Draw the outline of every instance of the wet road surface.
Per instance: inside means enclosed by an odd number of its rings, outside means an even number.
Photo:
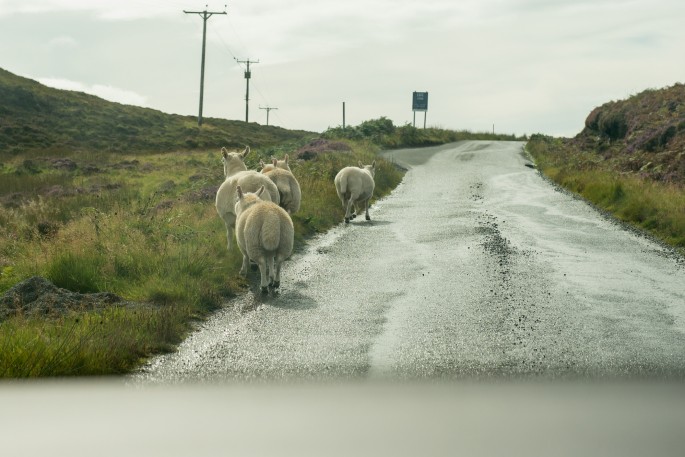
[[[280,295],[264,298],[257,293],[257,271],[250,278],[255,290],[227,304],[172,353],[153,359],[142,371],[127,378],[0,383],[0,450],[10,456],[102,456],[331,455],[457,455],[680,456],[685,445],[684,344],[685,273],[682,258],[608,220],[583,202],[557,190],[526,165],[521,143],[464,142],[436,148],[388,153],[411,169],[396,192],[371,207],[372,222],[358,221],[335,228],[286,263]],[[622,382],[633,375],[657,378],[659,382]],[[673,384],[660,381],[668,373],[679,377]],[[585,382],[597,378],[618,378],[619,382]],[[286,382],[282,380],[349,381],[353,382]],[[559,378],[581,378],[581,382],[557,382]],[[501,382],[522,377],[525,382]]]
[[[587,204],[555,188],[530,167],[520,142],[462,142],[433,148],[388,152],[387,157],[411,169],[393,194],[371,206],[371,222],[359,218],[312,241],[307,249],[284,264],[280,294],[264,297],[257,293],[258,271],[250,274],[253,290],[227,304],[180,345],[177,352],[155,358],[132,378],[141,382],[280,380],[392,379],[571,378],[681,377],[685,370],[685,263],[669,250],[609,220]]]

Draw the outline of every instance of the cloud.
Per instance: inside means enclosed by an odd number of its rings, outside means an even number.
[[[376,44],[393,44],[426,31],[444,30],[454,25],[455,21],[467,21],[475,16],[480,9],[478,2],[467,0],[456,2],[444,0],[433,0],[421,3],[403,0],[350,0],[343,2],[328,0],[300,0],[292,2],[266,1],[229,5],[227,18],[210,19],[208,26],[212,31],[208,38],[215,39],[218,35],[223,43],[228,43],[238,53],[249,52],[271,63],[293,62],[330,55],[352,49],[372,46]]]
[[[166,2],[142,2],[138,0],[120,0],[116,2],[109,0],[0,0],[0,17],[15,14],[35,14],[61,12],[91,12],[97,17],[104,20],[129,20],[174,15],[178,15],[182,8],[182,3]]]
[[[429,90],[431,103],[428,120],[448,128],[486,130],[495,122],[497,130],[575,135],[593,107],[647,88],[669,85],[684,78],[682,47],[685,31],[681,24],[685,9],[683,0],[427,0],[290,0],[228,1],[227,15],[215,15],[208,22],[204,109],[205,116],[244,119],[245,80],[234,57],[261,61],[253,67],[251,120],[265,121],[265,113],[258,110],[259,103],[277,107],[271,122],[285,127],[318,130],[340,123],[341,101],[346,101],[348,124],[386,115],[398,124],[412,120],[409,97],[414,90]],[[202,21],[197,15],[183,14],[183,10],[204,10],[205,2],[170,0],[0,0],[0,42],[12,44],[0,49],[1,65],[22,75],[49,75],[65,79],[49,81],[49,85],[91,93],[118,102],[149,106],[171,113],[196,113]],[[225,2],[209,2],[208,11],[223,11]],[[87,85],[73,81],[105,81],[110,85]]]
[[[92,85],[88,85],[80,82],[56,78],[38,78],[39,82],[47,86],[59,89],[82,92],[97,96],[103,99],[124,104],[148,107],[147,98],[135,92],[107,85],[96,84]]]
[[[47,43],[50,48],[66,48],[78,46],[78,42],[73,38],[69,36],[59,36],[52,39]]]

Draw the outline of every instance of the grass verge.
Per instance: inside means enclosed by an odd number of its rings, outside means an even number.
[[[238,274],[242,258],[237,248],[228,253],[225,246],[225,229],[214,208],[214,195],[223,178],[219,151],[163,153],[106,154],[82,150],[57,159],[34,152],[20,156],[15,153],[0,154],[0,294],[27,277],[43,275],[59,287],[82,293],[107,291],[145,305],[69,313],[48,318],[16,314],[0,321],[0,378],[122,374],[136,367],[148,356],[171,349],[190,329],[193,321],[204,317],[229,297],[247,287]],[[345,166],[377,161],[375,199],[387,195],[402,180],[402,172],[378,156],[380,148],[427,146],[466,139],[516,139],[512,136],[393,126],[391,121],[383,118],[345,129],[331,129],[322,136],[344,144],[340,150],[313,154],[312,160],[291,160],[291,167],[300,184],[303,196],[300,211],[293,216],[297,249],[312,235],[325,231],[343,220],[343,210],[332,183],[336,173]],[[258,169],[259,160],[291,153],[306,143],[308,139],[254,149],[246,160],[249,169]]]
[[[563,140],[537,135],[533,135],[527,146],[527,150],[536,161],[541,171],[556,183],[580,195],[598,207],[609,212],[619,219],[651,234],[666,243],[676,248],[680,253],[685,254],[685,188],[681,185],[652,180],[634,173],[619,172],[609,167],[589,152],[577,151],[565,144]]]
[[[1,157],[0,220],[0,294],[24,279],[36,275],[46,277],[56,285],[74,292],[111,292],[144,305],[63,314],[49,317],[15,314],[0,322],[0,378],[119,374],[132,370],[146,357],[172,348],[190,330],[193,320],[201,319],[247,285],[237,274],[242,260],[238,250],[226,251],[224,226],[214,208],[214,195],[223,178],[219,151],[206,152],[104,156],[76,152],[67,158],[76,165],[69,170],[55,169],[54,160],[36,156],[29,165],[16,156]],[[349,142],[350,151],[325,153],[307,161],[291,161],[291,167],[302,188],[302,208],[293,218],[296,229],[296,248],[314,234],[324,231],[343,220],[343,213],[332,180],[341,167],[378,160],[376,199],[388,194],[401,180],[401,172],[389,163],[377,157],[378,147],[368,142]],[[256,169],[260,159],[293,151],[297,144],[257,150],[248,157],[248,168]]]

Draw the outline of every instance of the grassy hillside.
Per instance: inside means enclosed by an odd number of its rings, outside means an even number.
[[[593,110],[587,117],[584,130],[569,142],[569,147],[594,154],[593,162],[604,162],[606,166],[618,171],[636,175],[657,181],[685,183],[685,84],[677,84],[671,87],[658,90],[650,89],[624,100],[609,102]]]
[[[237,249],[226,251],[225,228],[214,207],[214,195],[224,179],[219,146],[253,146],[245,165],[256,170],[260,160],[291,154],[291,167],[302,188],[302,207],[293,217],[296,233],[296,246],[301,247],[308,236],[324,231],[343,220],[343,212],[333,185],[333,176],[344,166],[378,159],[376,198],[386,195],[400,182],[402,174],[391,164],[377,157],[378,146],[366,141],[316,139],[318,135],[236,122],[211,119],[198,131],[195,118],[169,115],[152,110],[120,105],[80,93],[50,89],[38,83],[0,71],[0,378],[113,374],[130,371],[149,355],[171,349],[193,325],[233,295],[245,290],[256,279],[237,276],[242,257]]]
[[[202,129],[197,128],[197,117],[168,114],[155,110],[113,103],[85,93],[53,89],[0,69],[0,151],[11,155],[33,153],[60,155],[75,152],[113,152],[117,153],[162,152],[228,147],[238,147],[248,143],[254,147],[262,147],[311,136],[310,132],[284,130],[278,127],[210,118],[205,118]]]
[[[621,101],[612,101],[594,109],[587,117],[583,131],[571,139],[532,135],[527,147],[542,171],[556,182],[581,195],[599,207],[608,211],[618,218],[650,233],[685,252],[685,85],[677,84],[660,90],[648,90]]]

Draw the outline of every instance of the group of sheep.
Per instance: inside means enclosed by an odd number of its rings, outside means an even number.
[[[260,161],[261,172],[246,169],[245,158],[251,151],[247,146],[243,152],[222,150],[222,157],[225,179],[216,194],[216,209],[225,224],[227,232],[227,247],[230,251],[234,234],[243,258],[240,274],[246,277],[251,261],[257,263],[261,276],[260,286],[262,293],[268,293],[268,288],[279,288],[281,263],[292,254],[294,239],[294,227],[290,216],[299,210],[301,201],[301,189],[288,164],[289,156],[285,156],[284,160],[273,159],[271,165]],[[345,222],[349,223],[363,208],[366,220],[370,220],[368,206],[374,187],[375,161],[370,165],[364,165],[359,161],[359,167],[345,167],[336,175],[334,183],[345,212]]]

